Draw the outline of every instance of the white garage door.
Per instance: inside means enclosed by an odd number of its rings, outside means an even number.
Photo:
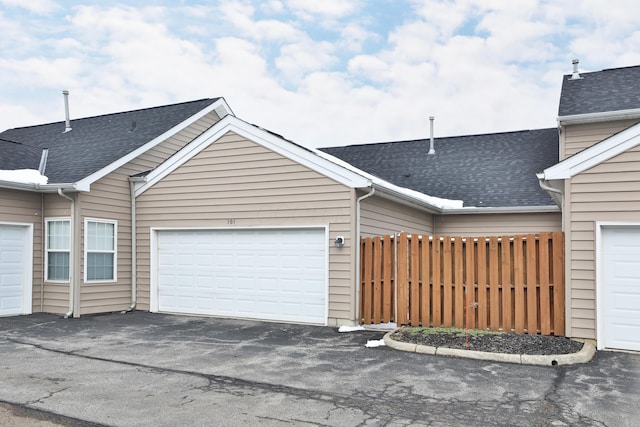
[[[324,229],[281,229],[261,230],[162,230],[157,232],[157,296],[158,311],[324,324],[327,317],[327,237]]]
[[[603,297],[602,308],[602,322],[604,347],[608,348],[640,351],[640,227],[633,227],[619,228],[604,228],[602,232],[603,246],[602,245],[603,257],[602,292],[599,294]]]
[[[28,288],[30,265],[30,254],[28,250],[28,227],[23,226],[0,224],[0,315],[4,316],[11,315],[27,314],[30,313],[30,305],[27,301],[30,296]]]

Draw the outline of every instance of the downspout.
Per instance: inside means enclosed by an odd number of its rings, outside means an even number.
[[[74,234],[75,226],[75,199],[63,193],[63,191],[60,187],[58,190],[58,195],[70,201],[71,205],[70,210],[70,245],[69,268],[69,311],[63,316],[66,319],[73,315],[74,311],[75,282],[74,273],[74,257],[75,252],[74,248],[75,238]]]
[[[122,313],[127,313],[132,311],[136,308],[137,302],[137,232],[136,213],[135,190],[135,181],[130,178],[130,193],[131,215],[131,305]]]
[[[365,199],[373,196],[375,192],[375,188],[372,186],[370,191],[356,200],[356,267],[356,281],[355,304],[355,311],[357,324],[361,323],[360,322],[359,304],[360,296],[360,273],[361,269],[360,260],[361,245],[360,244],[361,224],[360,219],[361,213],[361,202]]]
[[[539,186],[544,190],[550,193],[559,194],[561,196],[555,196],[551,194],[550,195],[554,200],[558,206],[562,208],[563,200],[562,202],[562,197],[563,193],[562,190],[555,188],[547,184],[545,179],[542,175],[538,177]]]
[[[44,312],[44,286],[45,270],[47,267],[45,264],[46,240],[47,238],[44,231],[46,226],[45,222],[44,199],[44,193],[41,193],[41,227],[43,239],[43,244],[41,244],[41,255],[42,273],[40,285],[40,312]]]

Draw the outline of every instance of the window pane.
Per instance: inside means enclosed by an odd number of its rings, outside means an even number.
[[[88,244],[88,250],[114,250],[114,235],[115,225],[111,223],[95,222],[87,222]]]
[[[87,281],[104,280],[113,280],[114,276],[114,253],[87,253]]]
[[[60,280],[69,281],[69,252],[53,252],[48,254],[48,267],[47,265],[48,280]]]
[[[68,250],[70,247],[70,222],[65,220],[60,221],[49,221],[48,224],[47,249],[62,250]]]

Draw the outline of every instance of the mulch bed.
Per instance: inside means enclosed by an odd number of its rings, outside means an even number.
[[[545,355],[568,354],[577,352],[582,349],[583,343],[563,337],[481,331],[469,331],[468,338],[468,346],[464,330],[435,328],[409,328],[397,329],[391,336],[393,340],[436,347],[444,347],[456,349],[465,349],[477,351],[512,354]]]

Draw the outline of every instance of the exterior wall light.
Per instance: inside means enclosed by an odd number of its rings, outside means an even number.
[[[336,248],[340,248],[344,246],[345,240],[346,239],[342,236],[337,236],[334,242],[334,244]]]

